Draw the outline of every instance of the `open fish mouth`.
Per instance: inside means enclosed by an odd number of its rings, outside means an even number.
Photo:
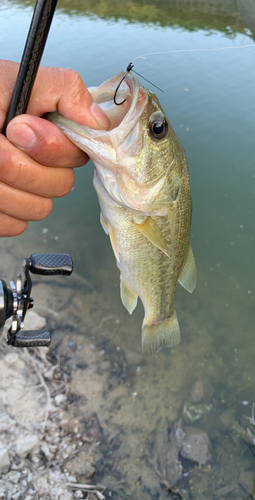
[[[136,112],[137,104],[139,109],[144,106],[146,100],[145,90],[134,75],[130,73],[127,73],[118,90],[116,97],[117,103],[123,103],[117,106],[114,101],[114,96],[118,85],[126,72],[122,72],[104,83],[98,87],[93,87],[89,89],[94,101],[98,104],[108,117],[111,123],[109,131],[110,131],[119,126],[123,121],[128,122],[132,116]]]
[[[136,138],[140,131],[139,122],[148,99],[148,91],[144,88],[133,74],[127,73],[117,92],[117,99],[119,103],[125,100],[121,105],[114,104],[114,96],[116,89],[124,74],[123,72],[101,84],[99,87],[91,87],[88,89],[94,100],[108,116],[111,124],[109,130],[95,130],[86,126],[80,125],[68,119],[63,117],[56,112],[47,114],[46,118],[60,127],[67,136],[73,142],[80,148],[86,151],[93,160],[94,157],[93,150],[95,146],[95,140],[98,146],[99,141],[111,148],[117,148],[122,145],[126,138],[133,132],[129,138],[128,145],[133,141],[135,134]]]

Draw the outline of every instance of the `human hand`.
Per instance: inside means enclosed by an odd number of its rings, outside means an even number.
[[[57,126],[40,117],[48,112],[57,110],[60,114],[76,122],[95,129],[109,129],[109,120],[100,108],[95,104],[82,79],[75,71],[69,69],[40,67],[36,79],[26,114],[14,118],[7,126],[6,137],[0,134],[0,237],[18,235],[26,229],[29,220],[41,220],[48,216],[52,209],[53,198],[63,196],[71,190],[74,180],[73,167],[79,167],[88,162],[89,157],[68,140]],[[8,61],[0,61],[0,132],[2,132],[18,72],[19,64]]]

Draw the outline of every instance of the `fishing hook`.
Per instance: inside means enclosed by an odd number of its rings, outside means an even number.
[[[121,105],[127,100],[125,99],[121,102],[118,103],[116,100],[117,93],[119,89],[121,84],[125,78],[128,72],[129,72],[133,69],[134,65],[135,64],[131,61],[127,67],[126,71],[120,81],[115,91],[114,96],[114,101],[115,105]],[[134,70],[133,71],[133,72],[151,84],[156,88],[162,92],[163,92],[163,90],[141,75]]]
[[[125,98],[121,103],[120,101],[119,104],[116,100],[117,93],[119,89],[121,84],[125,78],[128,72],[130,72],[134,66],[134,63],[132,62],[130,62],[127,67],[126,71],[120,81],[117,87],[116,88],[114,95],[114,104],[118,106],[123,104],[126,100]]]

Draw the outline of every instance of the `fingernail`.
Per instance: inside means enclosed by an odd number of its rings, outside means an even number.
[[[7,130],[7,136],[10,141],[11,142],[20,149],[24,149],[27,150],[32,148],[36,145],[37,141],[37,137],[35,133],[32,128],[25,124],[20,123],[18,124],[9,125],[9,126]]]
[[[106,115],[98,105],[94,102],[93,102],[91,107],[90,108],[91,113],[97,122],[102,128],[107,130],[108,129],[110,125],[110,121]]]

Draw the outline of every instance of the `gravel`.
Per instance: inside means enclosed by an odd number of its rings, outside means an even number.
[[[80,485],[78,489],[70,485],[77,483],[76,474],[76,464],[79,480],[86,478],[86,483],[90,483],[90,479],[95,473],[95,454],[96,442],[83,436],[79,430],[80,422],[71,415],[68,410],[68,383],[66,375],[62,373],[58,365],[53,365],[47,358],[48,351],[38,349],[26,350],[16,353],[1,341],[0,346],[1,355],[0,364],[0,372],[4,375],[0,392],[0,499],[9,500],[69,500],[81,498],[97,498]],[[12,394],[9,388],[15,388],[19,382],[18,392]],[[86,462],[82,467],[82,461],[85,456]],[[66,426],[67,419],[70,425]]]

